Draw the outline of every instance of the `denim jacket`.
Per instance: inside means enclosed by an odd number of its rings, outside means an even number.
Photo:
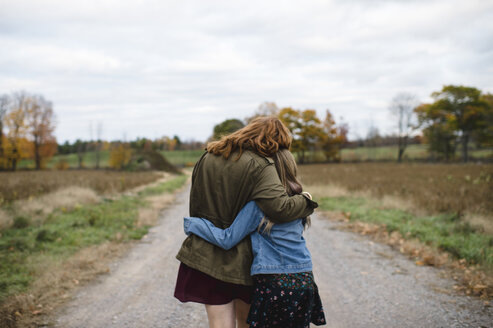
[[[253,255],[253,263],[251,267],[251,275],[260,274],[287,273],[307,272],[312,270],[311,256],[306,246],[306,242],[302,235],[304,228],[301,218],[291,222],[278,224],[274,224],[270,232],[259,232],[258,228],[264,214],[254,201],[249,201],[238,214],[231,226],[226,229],[220,229],[204,218],[184,217],[184,230],[187,235],[194,234],[227,251],[249,234],[251,239]]]

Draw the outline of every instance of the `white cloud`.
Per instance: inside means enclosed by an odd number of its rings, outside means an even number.
[[[128,1],[93,0],[82,2],[70,1],[0,0],[0,89],[4,92],[20,89],[41,93],[54,102],[59,119],[57,134],[61,140],[87,136],[89,121],[102,121],[106,127],[105,138],[121,138],[124,132],[129,136],[179,135],[188,138],[205,139],[210,135],[213,125],[227,118],[248,116],[262,101],[275,101],[280,106],[317,109],[322,116],[328,107],[337,117],[343,116],[357,134],[364,135],[371,118],[382,131],[388,131],[387,104],[396,93],[406,91],[415,93],[423,100],[443,85],[452,83],[472,85],[493,93],[493,4],[488,1],[475,0],[395,1],[380,0],[288,1],[168,1],[150,0]]]

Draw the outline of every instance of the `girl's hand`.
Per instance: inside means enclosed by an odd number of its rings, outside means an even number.
[[[313,200],[312,196],[309,192],[303,191],[301,194],[311,200]]]

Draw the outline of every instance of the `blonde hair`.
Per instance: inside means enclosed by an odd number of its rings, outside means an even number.
[[[249,149],[263,156],[271,157],[281,149],[289,149],[291,145],[292,139],[289,129],[276,117],[272,116],[262,116],[256,118],[246,126],[241,129],[223,137],[219,140],[208,143],[206,149],[210,153],[222,156],[227,159],[235,151],[239,149],[239,154],[236,159],[240,158],[244,149]]]
[[[296,162],[291,152],[287,149],[281,149],[272,156],[279,177],[288,195],[292,196],[298,194],[302,193],[302,186],[297,177],[297,167]],[[269,233],[274,223],[266,217],[264,217],[259,224],[258,231],[263,233]],[[304,219],[303,224],[305,228],[310,226],[311,222],[310,218],[308,217]],[[263,227],[262,232],[261,227]]]

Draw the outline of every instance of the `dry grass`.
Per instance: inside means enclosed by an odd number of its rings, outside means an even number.
[[[153,172],[122,172],[98,170],[73,170],[69,171],[32,171],[10,172],[0,172],[0,204],[6,201],[8,202],[21,199],[26,199],[30,197],[35,197],[67,187],[77,186],[94,190],[99,194],[103,194],[121,192],[143,185],[150,183],[160,178],[161,174]]]
[[[146,199],[151,204],[145,208],[140,208],[138,216],[138,220],[136,224],[138,227],[143,226],[150,226],[155,225],[158,219],[160,211],[168,205],[172,203],[175,198],[174,194],[162,194],[164,195],[153,196]]]
[[[357,164],[323,164],[303,165],[299,167],[300,175],[303,183],[316,188],[322,188],[328,185],[331,193],[335,185],[349,193],[366,191],[375,197],[381,198],[385,196],[404,201],[413,206],[434,213],[454,212],[462,214],[471,213],[489,216],[493,215],[493,165],[431,164],[364,163],[363,163]]]
[[[1,209],[0,210],[0,230],[10,227],[13,221],[12,217],[5,211]]]
[[[332,185],[334,184],[327,185],[323,185],[318,184],[314,185],[304,185],[304,190],[310,192],[312,196],[316,198],[327,197],[347,197],[351,195],[349,191],[345,188],[338,185]]]
[[[327,214],[331,219],[343,222],[342,227],[369,237],[376,241],[386,243],[412,258],[417,265],[443,266],[447,268],[446,272],[458,283],[453,288],[466,294],[480,296],[484,299],[493,299],[493,274],[489,265],[491,241],[488,245],[488,236],[482,233],[493,234],[493,165],[365,163],[333,165],[321,164],[300,166],[300,175],[306,190],[312,192],[322,202],[335,198],[339,199],[332,204],[326,201],[326,208],[338,208]],[[358,203],[358,198],[364,204],[374,204],[367,209]],[[432,220],[433,225],[427,224],[427,220]],[[409,213],[409,219],[402,213]]]
[[[2,305],[0,316],[4,319],[0,321],[3,327],[37,327],[44,324],[47,319],[44,315],[50,313],[72,296],[76,287],[84,284],[100,274],[109,272],[108,262],[125,253],[132,243],[116,243],[108,242],[103,244],[86,248],[73,255],[69,260],[63,263],[52,258],[40,257],[32,258],[34,268],[39,276],[33,283],[28,293],[24,293],[8,299],[6,303]]]
[[[408,199],[404,199],[396,196],[388,195],[383,195],[380,201],[383,209],[396,209],[403,210],[416,215],[424,215],[426,211],[424,211],[417,206],[412,201]]]
[[[90,204],[99,202],[99,198],[95,191],[86,187],[70,186],[57,190],[57,191],[45,194],[37,198],[32,198],[15,201],[13,207],[17,214],[28,216],[35,220],[44,217],[55,210],[59,208],[65,211],[69,211],[83,204]]]
[[[173,177],[173,175],[169,173],[163,172],[156,172],[157,178],[157,179],[150,183],[145,184],[136,186],[136,187],[129,189],[128,192],[133,193],[138,193],[149,187],[153,187],[158,185],[169,180],[169,179]]]
[[[27,265],[31,271],[30,275],[35,278],[29,287],[28,292],[10,296],[0,306],[0,327],[38,327],[50,324],[50,314],[72,296],[77,287],[93,279],[97,275],[109,272],[108,263],[126,252],[133,243],[124,241],[121,233],[117,232],[113,240],[97,245],[86,247],[67,258],[61,258],[56,255],[42,252],[27,258]],[[36,199],[14,201],[12,205],[14,212],[21,213],[27,216],[33,214],[40,216],[48,214],[56,208],[63,208],[69,213],[79,205],[96,202],[100,199],[95,192],[87,188],[69,187],[55,192],[43,195]],[[172,189],[163,194],[154,194],[150,196],[140,196],[142,191],[168,184],[176,180],[176,176],[164,173],[160,173],[154,176],[161,179],[153,183],[127,190],[126,194],[131,193],[136,197],[144,198],[148,205],[138,208],[138,215],[135,228],[154,225],[157,221],[161,210],[171,204],[175,197]],[[117,202],[118,195],[114,195],[115,200],[110,204]]]
[[[156,224],[159,217],[160,212],[169,205],[175,200],[175,193],[163,193],[158,195],[150,196],[146,197],[146,201],[150,204],[148,207],[139,209],[138,219],[136,225],[140,227],[141,226],[151,226]],[[155,187],[161,183],[169,180],[170,176],[169,174],[165,174],[162,179],[155,183],[149,185],[148,187]],[[190,178],[191,172],[185,171],[185,172]],[[182,188],[175,191],[180,191]],[[140,190],[135,191],[142,191],[141,187]]]
[[[480,230],[483,230],[485,233],[493,235],[493,220],[492,218],[485,215],[475,214],[471,214],[469,213],[465,215],[464,220],[468,222],[474,227]]]

